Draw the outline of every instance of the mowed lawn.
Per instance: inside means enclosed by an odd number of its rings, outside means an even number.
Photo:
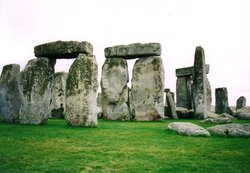
[[[181,136],[172,131],[166,130],[166,125],[174,120],[168,120],[164,122],[118,122],[99,120],[99,126],[95,128],[84,128],[67,126],[64,120],[49,120],[48,124],[38,126],[11,124],[0,123],[0,172],[52,172],[126,172],[130,173],[135,172],[224,172],[241,172],[245,173],[250,172],[250,138],[228,138],[216,136],[208,137],[193,137]],[[176,121],[185,121],[190,122],[207,127],[212,125],[203,124],[198,120],[175,120]],[[236,123],[250,123],[250,121],[241,121],[237,120]]]

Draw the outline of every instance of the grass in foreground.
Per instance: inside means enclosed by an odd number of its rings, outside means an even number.
[[[64,120],[50,120],[47,125],[35,126],[0,123],[0,172],[141,172],[228,172],[250,172],[250,138],[226,138],[214,136],[208,138],[202,137],[191,137],[181,136],[172,131],[166,130],[166,125],[173,120],[169,120],[164,122],[115,122],[100,120],[98,128],[86,128],[70,127],[65,124]],[[184,120],[190,122],[207,127],[212,125],[204,124],[197,120]],[[237,123],[250,122],[250,121],[236,121]]]

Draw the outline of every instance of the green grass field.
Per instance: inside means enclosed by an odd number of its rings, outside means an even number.
[[[208,137],[193,137],[181,136],[172,131],[166,130],[166,125],[174,120],[168,120],[164,122],[115,122],[100,120],[97,128],[87,128],[71,127],[67,126],[64,120],[49,120],[47,125],[36,126],[0,123],[0,172],[52,172],[126,172],[130,173],[135,172],[214,172],[241,172],[245,173],[250,172],[250,138],[228,138],[216,136]],[[197,120],[184,120],[190,122],[207,127],[212,125],[204,124]],[[249,122],[249,121],[234,121],[238,123]]]

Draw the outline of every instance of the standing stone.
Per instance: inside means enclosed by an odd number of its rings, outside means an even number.
[[[193,81],[193,104],[195,117],[201,119],[206,119],[207,117],[207,78],[206,74],[205,57],[204,51],[202,47],[196,47],[194,64]]]
[[[237,101],[236,106],[236,110],[240,109],[244,109],[246,106],[246,98],[243,96],[242,96],[238,98]]]
[[[207,77],[207,83],[206,81],[207,89],[207,111],[210,112],[211,111],[212,97],[212,92],[210,83]]]
[[[215,93],[216,100],[215,113],[219,114],[223,113],[227,113],[228,114],[233,115],[233,113],[229,106],[228,99],[228,95],[227,88],[223,87],[224,88],[216,88]]]
[[[65,114],[66,106],[66,82],[68,74],[63,72],[57,72],[59,73],[55,73],[53,76],[51,87],[52,93],[51,113],[51,117],[56,118],[64,118]]]
[[[151,57],[141,58],[136,61],[133,70],[132,84],[131,95],[131,113],[137,121],[147,121],[162,120],[164,117],[164,70],[161,57],[153,56]]]
[[[20,111],[20,105],[22,104],[22,100],[20,86],[20,66],[17,64],[11,64],[3,67],[3,68],[0,79],[0,121],[14,123],[18,121],[18,119]]]
[[[66,113],[65,118],[68,125],[75,126],[86,126],[90,127],[97,126],[97,113],[96,109],[97,105],[97,101],[96,96],[97,98],[98,80],[98,68],[95,56],[93,55],[80,54],[73,63],[70,68],[66,84]]]
[[[102,106],[103,116],[105,119],[116,120],[130,120],[129,110],[128,103],[128,85],[127,87],[128,79],[128,68],[126,60],[119,58],[107,58],[104,63],[102,69],[101,85],[102,93]]]
[[[49,66],[49,62],[47,58],[41,58],[37,59],[33,59],[29,61],[25,68],[21,73],[21,88],[23,96],[24,101],[22,106],[21,109],[20,117],[19,119],[21,124],[34,124],[36,125],[46,123],[51,113],[50,105],[51,101],[51,97],[50,80],[52,76],[52,72]]]
[[[176,92],[177,104],[176,102],[177,107],[181,107],[189,109],[189,110],[192,109],[192,80],[191,76],[182,76],[184,77],[179,77],[177,78],[176,87]]]
[[[173,96],[172,96],[171,92],[166,92],[166,97],[167,109],[167,113],[168,117],[175,119],[178,119],[176,111],[175,104],[173,100]]]

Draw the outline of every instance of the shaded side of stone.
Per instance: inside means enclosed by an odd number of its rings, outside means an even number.
[[[246,98],[243,96],[242,96],[238,98],[236,104],[236,110],[245,108],[246,106]]]
[[[25,67],[25,68],[21,73],[20,84],[21,82],[21,89],[23,96],[23,104],[21,108],[20,118],[19,119],[21,124],[36,124],[34,125],[42,124],[46,123],[48,119],[50,116],[51,93],[51,89],[50,84],[53,73],[50,68],[49,65],[48,59],[44,58],[40,58],[38,59],[33,59],[29,61]]]
[[[84,41],[80,42],[76,41],[54,41],[56,42],[52,42],[39,45],[34,47],[34,53],[36,57],[47,57],[51,59],[57,59],[64,58],[66,59],[75,58],[80,54],[78,53],[91,54],[93,53],[93,46],[88,42]]]
[[[107,58],[104,63],[102,67],[101,87],[102,93],[102,104],[103,118],[111,120],[130,120],[130,117],[128,101],[128,85],[127,87],[129,73],[128,72],[128,68],[126,60],[119,58]]]
[[[17,64],[11,64],[3,67],[3,68],[0,79],[0,121],[5,122],[14,123],[18,122],[19,117],[20,109],[21,106],[23,101],[22,98],[20,86],[20,66]]]
[[[105,48],[105,57],[108,58],[119,58],[130,59],[146,57],[153,56],[160,56],[161,54],[161,47],[160,43],[146,43],[144,44],[140,43],[132,43],[134,44],[125,45],[121,45],[110,47]]]
[[[175,73],[176,71],[176,77],[191,76],[193,75],[193,69],[194,71],[193,66],[189,67],[187,67],[176,69]],[[209,72],[210,68],[209,64],[206,64],[206,74],[210,73]]]
[[[196,47],[194,65],[193,84],[193,101],[194,113],[197,118],[202,119],[206,119],[207,117],[207,80],[205,64],[205,56],[204,51],[202,47]]]
[[[170,92],[167,92],[166,95],[167,111],[167,116],[174,119],[178,119],[176,111],[175,104],[173,100],[172,95]]]
[[[181,107],[189,109],[192,109],[192,80],[191,76],[188,76],[184,77],[178,77],[176,83],[176,92],[177,104],[176,102],[177,107]]]
[[[51,104],[51,117],[54,118],[64,118],[65,114],[66,106],[66,82],[68,74],[63,72],[58,72],[53,75],[51,86],[52,93]]]
[[[154,56],[156,57],[149,57],[138,59],[135,63],[133,70],[132,84],[131,93],[131,113],[135,120],[140,121],[151,121],[162,120],[164,117],[164,70],[161,57]]]
[[[97,99],[96,101],[98,86],[98,68],[95,56],[91,55],[80,54],[73,63],[70,68],[66,84],[66,112],[65,117],[67,124],[73,126],[77,126],[92,127],[97,126]]]

